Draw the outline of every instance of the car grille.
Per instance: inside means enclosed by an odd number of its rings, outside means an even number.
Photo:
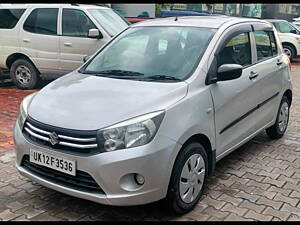
[[[44,146],[48,148],[56,150],[65,151],[68,153],[78,153],[87,154],[96,153],[100,152],[98,148],[96,131],[82,131],[60,128],[44,124],[33,119],[29,117],[25,122],[23,130],[24,135],[29,141],[39,145]]]
[[[98,184],[95,181],[88,173],[81,171],[77,170],[76,172],[76,176],[74,176],[57,171],[53,169],[33,163],[29,161],[29,155],[24,155],[21,165],[23,167],[35,175],[56,184],[70,188],[85,192],[94,193],[98,193],[105,194]]]

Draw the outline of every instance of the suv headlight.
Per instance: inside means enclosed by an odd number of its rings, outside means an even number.
[[[19,125],[22,130],[26,119],[28,115],[28,109],[29,105],[31,102],[34,96],[37,92],[35,93],[33,93],[25,97],[20,105],[19,113],[18,117],[18,121],[17,119]]]
[[[100,145],[104,151],[112,151],[116,150],[123,149],[145,145],[151,141],[154,137],[159,127],[164,116],[164,111],[157,111],[151,113],[130,119],[100,130],[98,132],[98,137],[100,141]]]

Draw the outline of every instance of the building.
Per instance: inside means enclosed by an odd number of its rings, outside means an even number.
[[[109,4],[112,8],[116,9],[119,13],[125,17],[149,17],[153,18],[159,15],[159,9],[187,10],[191,10],[201,12],[215,13],[227,15],[231,16],[248,17],[258,18],[265,19],[284,19],[292,22],[294,17],[295,18],[300,16],[300,4],[254,4],[256,3],[248,4],[236,4]]]
[[[155,8],[156,10],[155,4],[111,4],[111,8],[112,8],[119,12],[122,16],[127,17],[132,17],[151,18],[155,18]]]
[[[174,4],[173,9],[182,9],[199,11],[203,12],[216,13],[232,16],[251,17],[265,19],[284,19],[292,22],[294,17],[300,17],[300,4],[256,4],[251,4]]]
[[[262,16],[262,18],[269,19],[282,19],[287,20],[291,22],[293,22],[293,18],[299,17],[300,15],[300,4],[264,4],[264,10]]]

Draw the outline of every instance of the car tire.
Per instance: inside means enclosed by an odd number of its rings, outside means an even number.
[[[38,72],[34,65],[29,61],[25,59],[19,59],[15,61],[14,61],[10,69],[10,76],[12,80],[17,87],[21,89],[33,89],[38,86],[38,85],[40,81],[40,77]]]
[[[295,58],[296,56],[295,50],[292,46],[288,45],[284,44],[286,45],[283,45],[283,51],[287,56],[288,54],[288,56],[290,60]]]
[[[192,210],[197,204],[203,193],[208,172],[208,163],[207,156],[206,152],[204,148],[201,144],[196,142],[192,142],[185,146],[179,154],[175,162],[169,184],[167,196],[164,203],[168,210],[180,215],[188,212]]]
[[[287,128],[289,119],[289,114],[290,104],[289,99],[285,96],[283,96],[278,111],[275,124],[272,126],[266,129],[266,132],[268,136],[272,139],[277,139],[281,138],[284,134]]]

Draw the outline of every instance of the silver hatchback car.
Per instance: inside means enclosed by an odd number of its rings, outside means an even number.
[[[38,92],[28,96],[23,100],[14,130],[17,158],[16,166],[21,174],[45,186],[63,193],[104,204],[115,205],[136,205],[149,203],[163,199],[167,207],[180,214],[190,211],[197,203],[202,195],[207,177],[213,173],[216,162],[246,142],[265,129],[270,138],[276,139],[282,137],[287,128],[292,97],[289,59],[282,51],[282,47],[276,31],[271,23],[262,20],[218,16],[156,19],[135,24],[119,34],[97,52],[79,69],[54,81]]]

